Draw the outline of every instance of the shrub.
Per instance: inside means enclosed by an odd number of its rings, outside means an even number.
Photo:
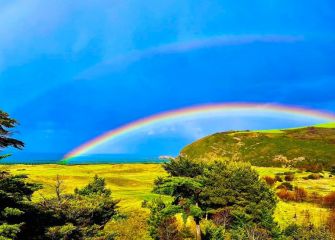
[[[320,194],[316,192],[312,192],[311,195],[310,193],[308,198],[310,202],[318,204],[322,203],[323,198]]]
[[[265,181],[269,186],[273,186],[276,182],[276,179],[272,177],[268,176],[264,176],[263,178]]]
[[[300,187],[295,187],[294,189],[294,193],[295,201],[300,202],[305,201],[308,195],[306,190],[304,188]]]
[[[332,192],[328,194],[329,195],[324,196],[323,201],[324,206],[332,208],[335,208],[335,192]]]
[[[333,175],[335,175],[335,165],[332,165],[330,168],[330,173]]]
[[[291,183],[287,182],[284,182],[278,186],[277,189],[282,189],[293,190],[293,185]]]
[[[295,186],[294,191],[287,190],[286,188],[282,188],[277,192],[277,196],[281,199],[285,201],[292,201],[301,202],[306,200],[308,195],[306,190],[302,188],[296,187]]]
[[[285,188],[280,189],[277,193],[277,196],[281,199],[285,201],[294,201],[295,199],[294,193],[291,191],[289,191]]]
[[[292,174],[287,174],[289,175],[285,175],[285,181],[293,181],[294,179],[294,175]]]
[[[327,220],[327,226],[331,233],[335,236],[335,209],[332,209],[330,212],[330,213]]]
[[[322,164],[311,164],[306,166],[305,167],[305,168],[307,172],[318,173],[322,171],[323,171],[323,167]]]
[[[308,180],[306,179],[316,180],[321,179],[319,178],[323,177],[321,174],[317,173],[313,173],[311,174],[306,177],[303,178],[305,179]]]
[[[295,239],[316,240],[332,240],[331,232],[325,227],[324,226],[316,227],[310,224],[300,226],[296,224],[290,224],[283,232],[286,237],[289,237],[286,239]]]
[[[276,181],[279,182],[283,182],[283,179],[279,176],[281,175],[276,175],[275,178]]]

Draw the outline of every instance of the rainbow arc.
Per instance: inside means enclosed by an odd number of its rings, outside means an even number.
[[[138,120],[109,131],[79,146],[65,155],[62,162],[66,164],[69,160],[85,154],[100,145],[106,142],[127,134],[138,129],[159,123],[161,121],[169,121],[177,118],[190,117],[201,114],[206,115],[210,113],[214,113],[222,110],[223,112],[232,110],[241,111],[262,111],[266,112],[268,111],[280,113],[290,113],[304,116],[320,118],[326,121],[335,121],[335,114],[315,110],[297,107],[274,104],[237,103],[225,103],[223,104],[217,104],[203,105],[179,109],[161,113]]]

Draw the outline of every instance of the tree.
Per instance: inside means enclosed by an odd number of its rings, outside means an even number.
[[[3,148],[12,147],[19,149],[21,149],[24,147],[24,143],[21,141],[13,138],[10,136],[14,133],[9,130],[14,127],[18,124],[16,120],[10,118],[8,114],[0,110],[0,153]],[[0,155],[0,159],[10,156],[7,154],[5,155]]]
[[[183,215],[185,220],[189,216],[193,217],[196,224],[196,239],[199,240],[201,239],[201,235],[200,222],[204,214],[203,210],[200,205],[200,199],[199,197],[202,190],[202,185],[199,176],[203,173],[204,169],[204,165],[202,164],[196,163],[187,159],[179,157],[179,158],[170,160],[170,163],[165,163],[164,167],[170,175],[169,177],[165,178],[160,178],[155,182],[155,186],[153,192],[160,194],[169,195],[174,197],[172,204],[173,206],[177,206],[177,210]]]
[[[43,235],[45,228],[49,221],[48,220],[50,216],[46,213],[41,212],[31,201],[32,194],[37,190],[41,188],[41,186],[37,184],[28,183],[25,181],[26,175],[19,175],[15,176],[8,173],[3,172],[0,176],[0,238],[6,239],[39,239],[38,237]]]
[[[39,239],[43,234],[45,230],[45,227],[48,223],[49,215],[40,211],[31,201],[32,194],[37,190],[41,188],[41,185],[27,182],[24,180],[28,177],[24,175],[12,175],[6,171],[0,171],[0,239]],[[10,147],[21,149],[25,146],[22,141],[10,137],[13,133],[10,129],[14,128],[17,124],[16,120],[10,118],[8,114],[0,110],[0,151],[5,148]],[[0,159],[10,156],[8,154],[0,156]]]
[[[113,238],[112,234],[104,232],[103,230],[107,222],[117,215],[117,205],[119,201],[114,200],[110,197],[111,191],[105,187],[105,179],[95,176],[93,180],[87,185],[80,189],[75,189],[75,194],[61,194],[61,186],[62,182],[58,176],[56,180],[55,191],[56,195],[54,198],[46,199],[39,204],[42,211],[51,213],[55,219],[52,225],[47,229],[45,239],[89,239],[95,237],[101,237],[101,239],[111,239]]]
[[[277,229],[277,226],[273,219],[273,215],[276,205],[276,199],[274,193],[266,183],[260,180],[257,172],[252,169],[250,164],[242,163],[228,163],[216,162],[205,172],[203,180],[203,191],[201,192],[202,206],[206,206],[210,209],[228,209],[231,217],[231,228],[241,227],[250,224],[255,224],[260,227],[272,232],[273,235],[277,233],[273,231]]]
[[[75,193],[82,196],[105,196],[107,197],[111,195],[111,191],[108,189],[106,187],[105,179],[97,176],[98,175],[95,175],[93,181],[88,184],[88,185],[81,189],[75,189]]]
[[[215,224],[223,229],[216,229],[219,235],[222,230],[239,228],[247,234],[256,235],[277,235],[279,230],[273,219],[273,215],[276,204],[276,199],[272,190],[265,182],[260,180],[257,172],[251,168],[250,164],[239,162],[215,162],[211,164],[197,163],[181,158],[177,158],[166,164],[164,168],[168,171],[169,175],[167,178],[158,178],[155,182],[154,191],[155,193],[173,196],[173,200],[170,207],[164,207],[164,210],[174,207],[175,212],[169,211],[174,214],[177,211],[183,215],[185,220],[188,216],[192,216],[196,224],[196,239],[201,239],[202,235],[200,224],[201,220],[209,218]],[[242,228],[248,226],[250,228]]]

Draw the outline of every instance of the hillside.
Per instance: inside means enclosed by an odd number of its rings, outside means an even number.
[[[312,168],[319,168],[323,167],[327,169],[331,166],[335,164],[335,123],[324,124],[301,128],[276,130],[254,131],[234,131],[217,133],[198,140],[182,149],[181,155],[186,156],[196,161],[212,161],[216,159],[223,159],[242,160],[251,162],[254,166],[290,166]]]

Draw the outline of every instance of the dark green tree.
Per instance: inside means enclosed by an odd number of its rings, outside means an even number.
[[[170,207],[174,206],[174,211],[168,211],[175,214],[178,209],[183,216],[186,221],[187,216],[191,216],[195,219],[197,235],[196,233],[196,239],[201,239],[201,235],[200,222],[204,214],[203,210],[200,205],[200,194],[202,190],[201,178],[200,177],[204,170],[204,165],[202,164],[196,163],[184,158],[179,157],[175,159],[171,159],[169,163],[165,163],[164,167],[170,176],[166,178],[158,178],[155,182],[155,186],[153,192],[160,194],[168,195],[174,198],[171,206]]]
[[[273,215],[276,204],[276,199],[274,193],[264,182],[260,180],[257,172],[252,169],[250,164],[239,162],[228,163],[226,162],[217,162],[210,164],[197,163],[183,158],[172,159],[172,161],[163,165],[169,174],[167,178],[159,178],[155,181],[154,192],[160,194],[172,196],[173,200],[170,206],[164,208],[162,212],[166,211],[175,214],[175,212],[166,210],[173,206],[178,207],[173,210],[181,212],[186,220],[187,216],[192,216],[195,220],[197,231],[196,239],[201,239],[202,235],[200,227],[200,221],[205,218],[210,219],[218,224],[223,224],[224,228],[230,230],[239,229],[247,233],[268,234],[272,236],[276,236],[279,230],[273,219]],[[219,228],[216,234],[221,234],[222,232]]]
[[[39,204],[42,211],[51,213],[56,219],[52,227],[48,228],[46,239],[89,239],[97,237],[101,237],[101,239],[111,239],[113,238],[112,234],[104,232],[103,229],[106,223],[118,214],[117,209],[117,205],[119,201],[115,200],[110,197],[111,191],[105,187],[105,180],[97,176],[96,175],[92,181],[81,189],[76,189],[74,194],[60,194],[58,189],[60,188],[59,184],[56,184],[56,197],[49,199],[45,199]],[[59,180],[57,182],[62,183]]]
[[[17,121],[11,118],[10,118],[8,114],[0,110],[0,153],[3,148],[12,147],[19,149],[23,148],[24,147],[24,143],[22,141],[15,139],[11,137],[13,133],[11,130],[13,128],[17,125]],[[0,155],[0,159],[10,156],[7,154],[5,155]]]
[[[0,176],[0,238],[6,239],[41,239],[45,229],[44,227],[49,223],[50,216],[46,213],[40,212],[36,206],[31,201],[31,196],[36,190],[40,189],[40,185],[36,184],[28,183],[25,180],[26,176],[22,175],[17,176],[11,175],[6,172],[2,172]]]
[[[38,239],[43,235],[44,227],[48,222],[48,215],[39,211],[37,207],[31,202],[31,195],[37,190],[41,188],[41,186],[37,184],[28,183],[25,175],[18,175],[14,176],[5,171],[0,170],[0,239]],[[9,117],[8,114],[0,110],[0,151],[8,147],[13,147],[19,149],[24,148],[24,143],[11,137],[13,133],[11,129],[17,125],[17,121]],[[6,155],[0,155],[0,159],[9,156],[8,154]]]
[[[238,162],[239,163],[227,163],[217,162],[210,166],[203,176],[203,190],[200,197],[202,201],[202,205],[207,207],[214,211],[222,209],[228,210],[231,218],[231,224],[230,228],[236,228],[250,226],[254,227],[255,225],[268,231],[274,236],[278,233],[278,229],[277,225],[274,221],[273,216],[277,201],[273,192],[264,182],[259,180],[259,176],[257,172],[251,168],[250,164]]]
[[[75,193],[82,196],[106,196],[106,197],[110,196],[111,192],[110,190],[106,188],[106,186],[105,179],[97,176],[98,175],[95,175],[93,180],[87,185],[84,188],[80,189],[75,188]]]

